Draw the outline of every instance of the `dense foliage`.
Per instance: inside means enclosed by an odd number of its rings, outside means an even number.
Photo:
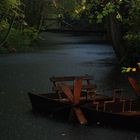
[[[140,0],[93,0],[88,1],[90,2],[81,3],[77,5],[73,6],[71,6],[71,10],[67,11],[66,10],[63,6],[59,6],[64,11],[61,11],[59,15],[60,15],[61,19],[66,19],[64,18],[68,17],[73,20],[86,19],[86,24],[92,24],[96,22],[97,23],[102,23],[106,24],[106,19],[108,19],[108,17],[112,16],[116,19],[118,26],[120,26],[121,33],[117,33],[122,37],[120,44],[121,43],[124,48],[124,49],[121,50],[126,50],[123,53],[124,56],[119,56],[121,61],[126,64],[132,63],[136,63],[133,61],[139,61],[140,49],[140,45],[139,47],[140,41],[140,15]],[[72,2],[73,4],[73,0],[68,0]],[[110,26],[108,23],[106,26]]]
[[[28,49],[33,39],[34,40],[37,36],[37,31],[33,28],[28,26],[28,24],[25,20],[24,7],[26,6],[19,0],[3,0],[1,1],[0,2],[0,33],[1,31],[0,38],[0,52],[14,52]]]
[[[111,15],[113,15],[116,19],[117,20],[121,30],[122,40],[121,45],[122,43],[122,47],[125,47],[122,58],[122,62],[126,65],[132,65],[138,61],[140,61],[140,56],[139,58],[140,52],[140,45],[139,47],[140,39],[140,17],[140,0],[125,0],[113,1],[109,1],[105,3],[102,3],[98,0],[96,2],[98,9],[94,12],[93,12],[96,16],[97,22],[101,22],[105,20],[105,18]]]
[[[80,25],[83,25],[87,28],[92,27],[90,26],[95,26],[95,22],[97,23],[106,25],[106,27],[111,26],[106,21],[110,16],[115,18],[119,27],[121,34],[117,34],[121,36],[121,42],[123,50],[125,50],[120,56],[122,61],[126,63],[131,63],[130,61],[134,60],[138,61],[140,52],[140,21],[139,16],[140,18],[140,0],[88,0],[88,2],[85,0],[81,1],[75,0],[63,0],[62,2],[57,0],[52,0],[52,4],[56,10],[56,17],[62,26],[67,26],[73,29],[72,27],[78,28],[79,27],[84,27]],[[22,50],[28,48],[31,43],[37,36],[39,30],[43,22],[43,19],[47,11],[47,3],[51,1],[40,0],[42,1],[36,0],[2,0],[0,3],[0,49],[2,51],[13,51]],[[118,49],[122,52],[121,48]],[[116,29],[114,32],[118,31]]]

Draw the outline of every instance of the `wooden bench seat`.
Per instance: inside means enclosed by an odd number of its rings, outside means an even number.
[[[89,90],[89,92],[92,92],[93,89],[93,92],[96,88],[96,84],[92,84],[88,85],[82,85],[82,89],[83,91],[86,90],[84,91]],[[60,91],[62,90],[58,87],[53,85],[52,90],[56,91]],[[74,87],[73,85],[72,85],[69,86],[72,91]]]
[[[66,82],[72,81],[70,82],[72,82],[70,86],[69,84],[69,86],[72,90],[74,86],[73,85],[74,80],[77,79],[82,79],[83,83],[82,88],[82,90],[89,90],[96,89],[96,84],[91,84],[90,81],[93,80],[93,76],[87,75],[83,75],[85,76],[71,76],[57,77],[51,77],[50,80],[53,84],[53,85],[52,89],[56,91],[61,90],[55,85],[59,82],[63,82],[61,83]]]
[[[95,79],[93,77],[93,76],[88,75],[84,75],[82,76],[67,76],[59,77],[61,76],[57,77],[54,77],[54,76],[50,78],[50,80],[53,84],[52,90],[56,91],[59,95],[60,98],[62,98],[62,95],[61,94],[63,93],[61,88],[58,86],[56,85],[59,83],[66,83],[68,84],[70,89],[73,91],[74,87],[74,83],[75,79],[81,79],[82,81],[82,91],[86,91],[87,93],[87,95],[96,90],[96,84],[91,84],[91,80]]]
[[[56,77],[54,76],[50,78],[50,81],[53,82],[57,82],[68,81],[72,81],[76,79],[89,80],[93,80],[94,79],[93,76],[87,75],[83,75],[85,76],[68,76],[60,77]]]

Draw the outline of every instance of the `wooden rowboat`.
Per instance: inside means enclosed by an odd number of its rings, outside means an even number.
[[[140,128],[140,103],[139,101],[135,101],[134,105],[135,103],[136,110],[129,110],[122,112],[123,111],[118,112],[108,111],[104,111],[100,109],[97,110],[92,101],[90,100],[86,100],[86,98],[82,98],[81,101],[81,103],[79,105],[75,106],[75,108],[78,107],[84,115],[89,125],[91,122],[95,123],[100,122],[98,123],[112,124],[122,126],[136,127]],[[72,105],[66,98],[61,100],[58,99],[58,95],[57,93],[53,93],[41,94],[28,93],[32,105],[32,109],[35,111],[39,112],[43,112],[56,118],[58,117],[60,120],[60,118],[66,120],[70,119],[70,117],[73,110],[73,114],[74,113],[74,105]],[[99,95],[98,94],[96,102],[97,101],[103,102],[111,99],[111,97],[101,96],[103,95]],[[84,122],[81,118],[82,121],[79,123],[84,124],[85,124],[85,119]]]
[[[70,119],[72,115],[77,120],[78,120],[80,124],[84,124],[92,122],[98,122],[102,123],[113,124],[123,126],[135,127],[139,127],[140,128],[140,100],[124,99],[121,94],[122,90],[123,89],[120,89],[114,90],[113,95],[112,97],[97,94],[96,92],[92,90],[93,94],[89,95],[90,92],[88,87],[87,90],[83,92],[82,89],[82,81],[84,80],[78,77],[74,79],[74,86],[72,90],[71,88],[68,84],[59,82],[57,78],[57,83],[55,83],[55,89],[59,90],[59,95],[57,90],[57,92],[42,94],[28,93],[32,106],[33,110],[35,110],[41,112],[45,112],[46,114],[50,114],[56,117],[61,118]]]

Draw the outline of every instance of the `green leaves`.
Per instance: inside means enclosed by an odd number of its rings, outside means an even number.
[[[122,22],[123,21],[122,16],[118,11],[116,17],[117,20]]]
[[[8,29],[9,25],[9,23],[5,20],[4,20],[0,22],[0,31],[3,31]]]
[[[21,0],[4,0],[0,1],[0,15],[7,15],[8,14],[10,16],[14,14],[17,16],[19,16],[22,12],[23,14],[23,12],[20,7],[22,4],[20,1]]]
[[[125,40],[132,41],[140,41],[140,33],[136,33],[130,32],[128,33],[126,33],[126,35],[124,37]]]
[[[24,6],[24,4],[19,0],[1,0],[0,3],[0,34],[0,52],[4,52],[5,53],[11,50],[16,51],[20,50],[24,50],[28,48],[32,41],[33,40],[35,40],[38,36],[38,30],[37,32],[34,28],[30,28],[25,20],[25,15],[23,10],[20,8]]]
[[[104,10],[107,14],[112,13],[115,11],[115,5],[113,3],[109,2],[108,2],[103,9],[103,12]]]
[[[101,23],[103,18],[103,14],[102,13],[98,13],[97,16],[97,23]]]
[[[104,5],[100,6],[101,11],[99,13],[97,10],[96,14],[97,12],[97,23],[98,23],[102,22],[103,18],[113,13],[117,13],[116,18],[121,21],[122,20],[122,16],[121,15],[118,11],[119,7],[120,9],[119,3],[109,2],[108,2]]]

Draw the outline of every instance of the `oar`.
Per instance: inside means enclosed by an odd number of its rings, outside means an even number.
[[[81,125],[82,124],[86,124],[87,122],[87,121],[84,114],[83,113],[79,106],[81,93],[82,85],[82,81],[81,79],[78,79],[74,80],[74,94],[72,94],[72,92],[70,88],[67,84],[63,83],[57,83],[57,86],[61,88],[63,92],[67,97],[69,100],[74,106],[73,105],[73,110],[77,118]]]
[[[76,107],[73,108],[73,109],[77,117],[79,122],[81,123],[79,124],[86,124],[87,122],[87,120],[81,109],[82,108]]]
[[[57,83],[57,85],[56,86],[62,89],[63,93],[66,95],[69,100],[69,101],[73,103],[73,95],[71,90],[69,86],[70,85],[68,85],[65,83]]]
[[[130,77],[128,77],[128,80],[135,92],[139,97],[140,95],[140,88],[137,82],[134,78]]]
[[[82,88],[82,80],[81,79],[77,79],[75,80],[74,81],[74,103],[75,105],[80,103],[81,92]]]
[[[74,104],[77,105],[80,103],[80,100],[82,88],[82,79],[75,79],[74,82]],[[74,107],[73,109],[81,125],[82,124],[86,124],[87,122],[87,120],[80,107],[76,106],[78,107]]]

